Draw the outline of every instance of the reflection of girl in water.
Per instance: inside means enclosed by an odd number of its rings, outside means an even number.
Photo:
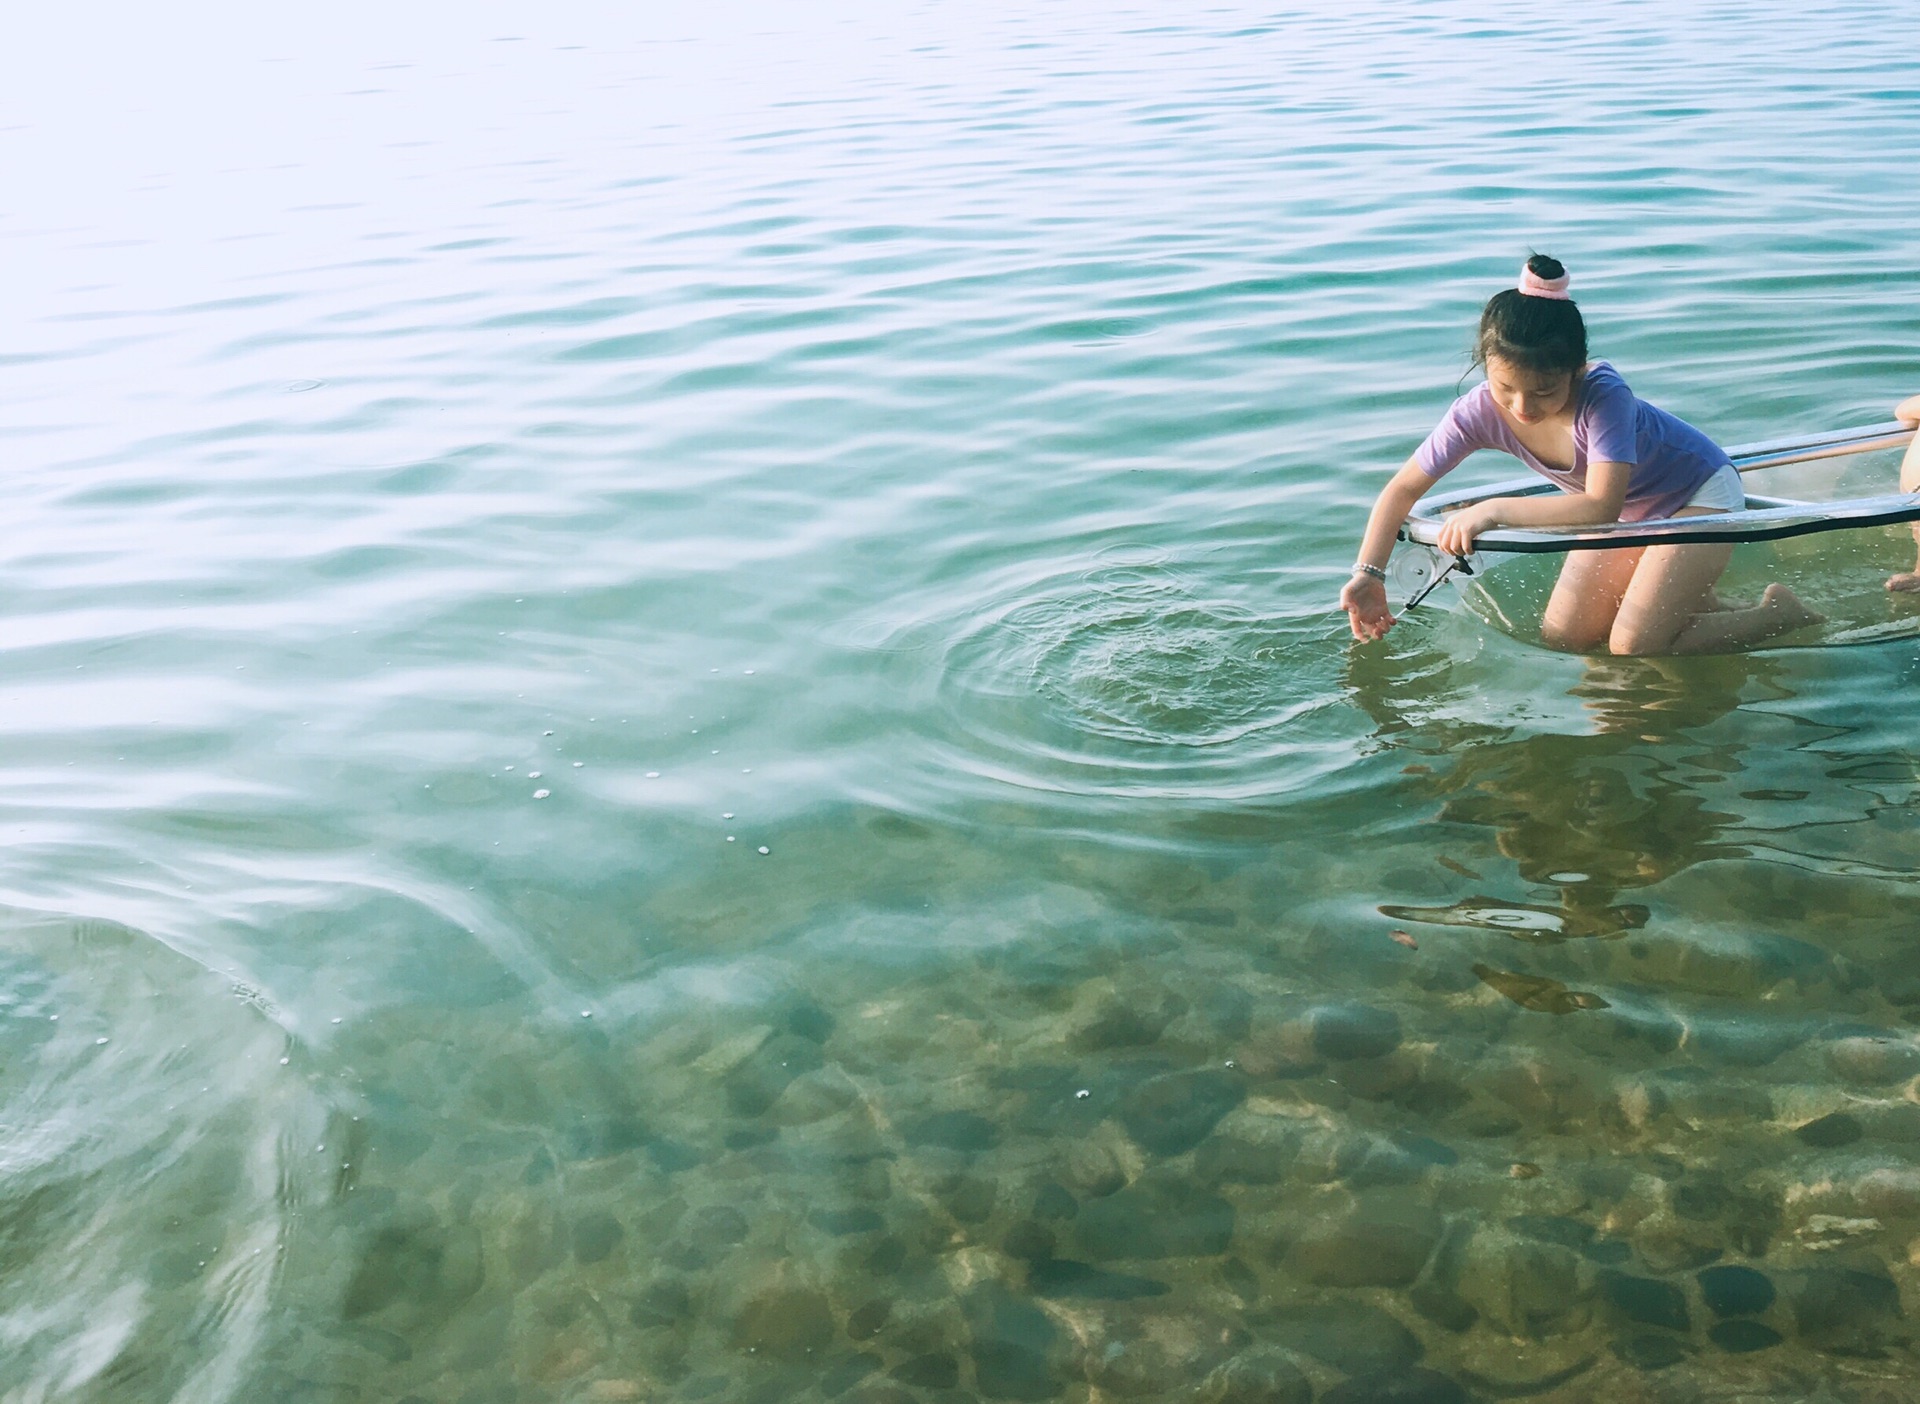
[[[1900,473],[1900,491],[1907,493],[1920,492],[1920,433],[1908,445]],[[1901,591],[1920,591],[1920,560],[1916,560],[1915,570],[1895,574],[1886,581],[1888,590]],[[1920,424],[1920,395],[1915,395],[1901,402],[1894,411],[1897,418],[1910,425]],[[1911,527],[1917,543],[1920,543],[1920,522]]]
[[[1508,452],[1563,489],[1557,496],[1495,498],[1451,513],[1437,540],[1447,553],[1466,555],[1481,532],[1500,527],[1578,526],[1739,510],[1745,500],[1738,474],[1721,448],[1694,427],[1636,397],[1611,364],[1588,360],[1585,323],[1567,292],[1568,276],[1557,260],[1534,254],[1516,286],[1494,295],[1483,312],[1474,354],[1487,379],[1456,401],[1439,426],[1380,494],[1368,522],[1353,577],[1340,595],[1356,639],[1380,638],[1395,622],[1384,591],[1385,565],[1406,514],[1437,479],[1479,448]],[[1715,543],[1569,552],[1542,621],[1543,642],[1568,651],[1625,654],[1706,653],[1738,650],[1822,619],[1783,585],[1770,585],[1757,605],[1724,606],[1713,589],[1731,558],[1732,546]]]

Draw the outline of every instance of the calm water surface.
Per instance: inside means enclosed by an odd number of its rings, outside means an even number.
[[[1914,918],[1918,605],[1878,588],[1912,546],[1899,531],[1752,549],[1734,584],[1792,579],[1835,623],[1748,657],[1635,663],[1554,656],[1454,606],[1356,650],[1331,607],[1368,501],[1457,391],[1475,311],[1533,246],[1570,262],[1602,356],[1725,443],[1878,421],[1920,382],[1920,101],[1903,6],[1747,4],[1121,8],[1068,4],[413,8],[23,19],[0,83],[7,531],[0,538],[0,1244],[0,1396],[16,1401],[938,1401],[1904,1401],[1920,1386],[1920,975]],[[1885,457],[1806,475],[1842,493],[1887,489]],[[1518,566],[1494,594],[1521,615],[1545,582]]]

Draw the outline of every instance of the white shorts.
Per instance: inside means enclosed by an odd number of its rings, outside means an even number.
[[[1703,483],[1685,505],[1689,508],[1703,508],[1719,511],[1737,511],[1745,508],[1745,493],[1739,472],[1730,464],[1724,464]]]

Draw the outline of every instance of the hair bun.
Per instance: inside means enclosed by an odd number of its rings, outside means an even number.
[[[1527,261],[1526,267],[1537,276],[1546,281],[1556,280],[1566,275],[1566,269],[1561,262],[1545,254],[1532,253]]]

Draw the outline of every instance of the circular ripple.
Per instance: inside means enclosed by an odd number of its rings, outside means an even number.
[[[940,629],[939,680],[947,721],[990,759],[990,774],[1043,788],[1224,793],[1249,783],[1262,762],[1309,739],[1303,721],[1333,703],[1340,693],[1325,616],[1296,620],[1273,617],[1232,596],[1233,571],[1184,572],[1150,551],[1105,552],[1081,569],[1019,583],[1005,596],[914,630]]]

